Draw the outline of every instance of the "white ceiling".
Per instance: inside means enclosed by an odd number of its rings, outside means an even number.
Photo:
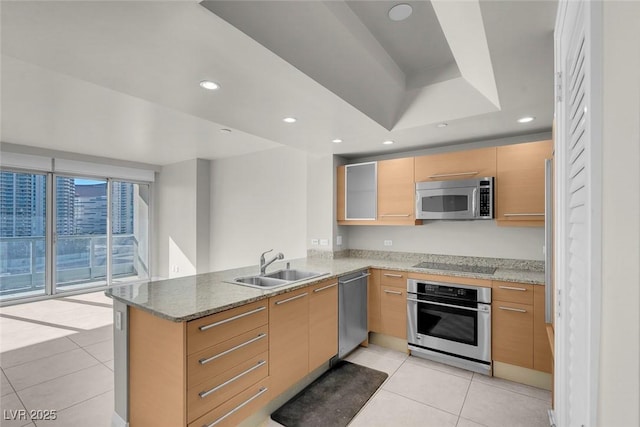
[[[234,26],[196,2],[1,2],[2,141],[7,142],[162,165],[193,158],[222,158],[287,145],[311,152],[357,156],[548,130],[551,125],[553,106],[553,29],[556,5],[553,1],[462,1],[411,2],[415,13],[405,22],[392,23],[384,15],[393,2],[302,1],[298,2],[218,2],[206,4],[238,27]],[[209,78],[223,85],[219,92],[204,91],[197,82]],[[538,117],[529,125],[519,125],[514,120],[525,113]],[[291,115],[299,119],[293,126],[283,123],[281,119]],[[384,139],[396,140],[395,146],[380,145]],[[440,129],[434,125],[445,120],[450,126]],[[220,134],[221,127],[233,129],[232,134]],[[407,25],[396,33],[392,24]],[[335,137],[345,140],[340,144],[330,143]]]

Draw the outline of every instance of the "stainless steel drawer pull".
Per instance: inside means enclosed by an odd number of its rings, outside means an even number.
[[[384,273],[383,275],[387,277],[400,278],[404,277],[402,276],[404,275],[398,274]]]
[[[393,291],[385,289],[383,290],[385,293],[397,295],[402,295],[402,292],[398,291]]]
[[[212,427],[218,424],[251,402],[256,399],[261,395],[265,393],[269,389],[266,387],[262,387],[256,394],[230,411],[224,415],[213,422],[212,423],[203,425],[203,427]]]
[[[342,282],[338,282],[341,284],[345,284],[361,279],[365,277],[367,277],[371,275],[370,273],[365,273],[360,276],[352,279],[350,279]]]
[[[306,291],[305,293],[289,298],[275,302],[277,303],[274,304],[278,305],[286,303],[306,296],[309,294]]]
[[[516,312],[525,313],[527,312],[527,310],[514,308],[499,306],[499,309],[508,311],[512,311]]]
[[[506,213],[502,216],[509,217],[528,216],[545,216],[545,214],[543,213]]]
[[[506,286],[499,286],[500,289],[512,290],[519,291],[527,291],[527,289],[525,288],[514,287]]]
[[[226,355],[230,353],[246,346],[252,343],[262,339],[268,335],[265,333],[259,333],[256,337],[220,353],[205,359],[200,359],[199,362],[202,366],[216,359]]]
[[[261,359],[257,364],[246,370],[242,372],[230,379],[220,384],[215,387],[205,391],[199,393],[199,397],[203,399],[215,392],[230,384],[244,376],[265,365],[266,361]]]
[[[430,175],[429,178],[449,177],[457,176],[476,175],[480,172],[476,171],[475,171],[473,172],[451,173],[445,174],[438,174]]]
[[[338,285],[337,281],[336,283],[331,284],[327,286],[322,287],[314,290],[314,293],[320,292],[327,289],[332,288]]]
[[[246,316],[248,316],[262,311],[266,309],[266,306],[262,306],[258,308],[244,313],[242,313],[237,315],[217,322],[208,325],[200,326],[199,329],[200,331],[204,331],[211,328],[230,322]]]
[[[481,311],[476,308],[467,307],[436,302],[432,301],[420,300],[411,298],[407,298],[407,301],[411,301],[419,303],[448,307],[457,309],[480,312],[478,311]]]
[[[410,214],[382,214],[379,216],[384,217],[409,217],[412,215]]]

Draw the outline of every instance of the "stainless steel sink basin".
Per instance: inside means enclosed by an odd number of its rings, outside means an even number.
[[[328,273],[321,273],[292,269],[282,269],[263,276],[258,275],[235,278],[231,283],[262,289],[270,289],[294,283],[300,281],[322,276]]]
[[[245,277],[235,278],[233,282],[240,284],[261,288],[271,288],[284,285],[288,283],[287,281],[263,276],[249,276]]]
[[[289,281],[296,281],[315,277],[323,275],[323,273],[312,272],[293,269],[283,269],[265,275],[265,277],[273,278],[278,279]]]

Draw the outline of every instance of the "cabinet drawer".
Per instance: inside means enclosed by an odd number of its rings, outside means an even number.
[[[533,368],[533,306],[529,305],[494,300],[492,304],[492,319],[493,325],[492,348],[492,359],[522,367]]]
[[[188,356],[187,361],[187,379],[189,388],[211,377],[217,376],[251,358],[268,350],[268,324],[240,335],[224,342]]]
[[[407,328],[406,324],[407,318],[407,310],[406,291],[397,287],[381,285],[381,333],[401,338],[406,339]]]
[[[234,397],[196,420],[188,425],[188,427],[215,426],[217,427],[236,426],[243,420],[267,404],[271,396],[269,388],[269,377],[259,381]]]
[[[191,354],[217,344],[268,323],[268,301],[266,300],[259,301],[202,318],[188,322],[187,329],[187,353]]]
[[[492,281],[492,286],[493,290],[492,299],[495,300],[531,305],[533,304],[534,285],[509,282]]]
[[[188,421],[190,422],[205,414],[246,389],[252,385],[268,376],[268,352],[264,352],[226,371],[215,377],[209,379],[189,388],[187,393],[188,411]]]
[[[401,288],[406,290],[407,284],[407,273],[393,270],[380,270],[380,283],[385,286],[391,286]]]

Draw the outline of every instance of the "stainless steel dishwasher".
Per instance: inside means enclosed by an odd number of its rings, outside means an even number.
[[[361,343],[366,340],[368,335],[367,314],[368,292],[368,276],[370,275],[366,269],[362,271],[339,277],[339,341],[338,358],[340,359],[347,355]]]

